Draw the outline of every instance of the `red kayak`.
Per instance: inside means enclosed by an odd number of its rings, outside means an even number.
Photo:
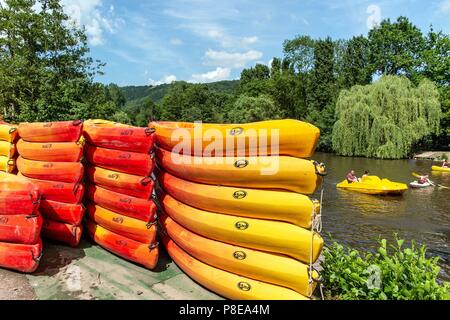
[[[154,157],[146,153],[140,153],[125,151],[95,147],[86,143],[84,150],[84,154],[86,159],[90,164],[107,169],[140,176],[149,176],[154,168]]]
[[[39,213],[35,215],[0,215],[0,242],[16,243],[21,244],[36,244],[40,237],[41,228],[43,223],[43,219]]]
[[[34,179],[55,181],[71,183],[76,183],[80,182],[83,176],[83,164],[76,162],[51,162],[35,161],[29,160],[19,157],[17,161],[17,166],[20,172],[26,177]]]
[[[79,119],[75,121],[53,122],[31,123],[21,123],[18,129],[19,135],[23,140],[31,142],[78,142],[82,134],[83,124]]]
[[[107,250],[123,258],[142,265],[149,269],[155,268],[158,262],[159,254],[158,245],[157,243],[150,245],[141,243],[110,231],[96,224],[89,219],[87,222],[87,229],[90,236],[95,242]]]
[[[62,223],[46,219],[43,224],[42,231],[42,237],[57,241],[68,245],[72,247],[77,247],[80,241],[82,233],[82,225],[79,226],[67,224]]]
[[[40,200],[40,193],[38,187],[28,180],[18,176],[1,172],[0,173],[0,214],[7,215],[21,215],[19,214],[31,215],[37,212]]]
[[[86,175],[92,184],[96,184],[104,188],[118,193],[136,197],[146,199],[150,199],[154,186],[153,180],[149,177],[144,177],[122,173],[98,167],[90,166],[86,166]]]
[[[42,198],[48,200],[67,203],[72,203],[72,204],[81,202],[83,198],[85,189],[83,183],[67,183],[61,182],[34,179],[26,178],[38,187],[42,195]],[[20,172],[18,176],[24,177]]]
[[[100,147],[119,150],[143,153],[148,153],[152,150],[154,143],[154,130],[149,128],[143,128],[120,125],[108,124],[93,124],[84,126],[84,132],[83,134],[87,142],[93,145]]]
[[[42,200],[41,202],[40,209],[39,209],[45,219],[49,219],[53,221],[59,222],[71,225],[80,225],[84,216],[85,210],[84,206],[80,203],[76,204],[72,204],[52,201],[50,200]]]
[[[151,200],[147,200],[130,196],[117,193],[98,186],[88,185],[87,188],[87,196],[92,202],[104,208],[120,214],[146,222],[151,222],[155,221],[156,209],[155,203]]]
[[[32,245],[17,244],[7,243],[0,243],[0,267],[26,273],[30,273],[34,272],[37,268],[42,254],[42,242],[39,238],[37,243]]]

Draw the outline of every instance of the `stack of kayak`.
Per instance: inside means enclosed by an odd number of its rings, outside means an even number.
[[[82,182],[84,170],[81,160],[83,152],[82,131],[83,125],[81,121],[67,121],[65,122],[33,123],[20,123],[19,128],[19,135],[21,139],[17,144],[17,148],[20,155],[17,161],[19,175],[26,177],[39,188],[42,198],[40,210],[44,218],[44,222],[42,230],[42,236],[74,247],[78,246],[82,232],[82,222],[85,210],[82,204],[84,189]]]
[[[10,173],[16,173],[16,145],[18,134],[17,127],[4,122],[0,122],[0,171]]]
[[[233,299],[308,299],[313,292],[318,274],[310,267],[319,258],[323,245],[323,240],[313,227],[314,221],[320,210],[320,203],[309,198],[320,186],[324,172],[324,166],[301,158],[309,158],[314,152],[320,133],[316,127],[303,122],[292,120],[281,120],[239,125],[193,124],[187,123],[153,122],[149,126],[155,130],[157,146],[156,152],[158,168],[155,172],[158,181],[157,196],[163,213],[160,218],[163,242],[170,256],[180,268],[200,284],[225,297]]]
[[[40,236],[43,220],[39,212],[40,193],[37,187],[26,179],[11,174],[0,172],[0,267],[28,273],[34,272],[38,266],[42,251],[42,242]]]
[[[87,210],[89,218],[87,222],[88,232],[94,241],[106,249],[123,258],[142,265],[147,268],[152,269],[156,266],[159,254],[156,238],[157,234],[156,219],[156,207],[152,199],[153,183],[151,176],[154,166],[154,158],[152,153],[154,142],[153,131],[148,128],[133,127],[101,120],[90,120],[85,122],[84,129],[84,136],[86,141],[84,153],[88,164],[86,170],[88,183],[87,187]]]

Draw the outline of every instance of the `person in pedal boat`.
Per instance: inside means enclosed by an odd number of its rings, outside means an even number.
[[[449,168],[449,161],[448,160],[444,160],[442,166],[442,168]]]
[[[369,172],[370,171],[366,170],[363,175],[361,179],[362,180],[364,178],[369,176]]]
[[[427,175],[423,176],[420,176],[419,180],[418,181],[419,184],[425,184],[430,183],[429,176]]]
[[[347,174],[346,178],[349,184],[350,183],[359,182],[358,178],[355,175],[355,174],[354,170],[352,170]]]

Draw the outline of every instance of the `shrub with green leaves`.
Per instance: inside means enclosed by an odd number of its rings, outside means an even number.
[[[446,282],[439,284],[437,280],[440,269],[438,265],[439,257],[426,258],[426,246],[417,246],[413,240],[409,248],[403,248],[404,240],[400,240],[395,236],[396,245],[387,245],[387,241],[383,239],[376,253],[362,253],[351,248],[347,248],[335,242],[324,250],[324,256],[325,260],[322,264],[323,268],[322,274],[326,296],[330,298],[347,300],[450,300],[450,283]]]

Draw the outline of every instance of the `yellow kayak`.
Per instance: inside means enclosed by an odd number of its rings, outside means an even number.
[[[242,300],[310,300],[295,291],[287,288],[255,280],[228,272],[208,265],[192,257],[183,250],[172,240],[167,236],[163,236],[163,242],[168,253],[175,263],[188,275],[194,280],[210,290],[220,295],[229,299]]]
[[[12,143],[16,141],[18,137],[18,131],[16,126],[5,123],[0,123],[0,140]]]
[[[310,199],[309,197],[298,193],[291,192],[238,188],[200,184],[181,179],[160,170],[157,174],[159,184],[166,192],[179,201],[196,208],[208,211],[220,213],[261,219],[282,221],[294,224],[304,228],[311,228],[313,211],[316,215],[321,207],[319,201]]]
[[[296,291],[305,296],[311,295],[315,288],[315,283],[312,284],[311,290],[309,290],[308,266],[307,265],[289,257],[227,244],[200,236],[184,228],[166,215],[163,215],[160,221],[165,231],[175,243],[191,256],[205,263],[220,269],[253,279],[286,287]],[[313,278],[318,279],[318,273],[314,272]]]
[[[366,194],[379,195],[399,195],[404,193],[408,188],[407,184],[393,182],[387,179],[381,179],[376,176],[369,176],[363,178],[361,182],[356,182],[350,183],[346,180],[338,184],[337,187],[338,188],[354,191]]]
[[[158,162],[162,168],[174,175],[183,179],[205,184],[238,187],[262,189],[282,189],[309,195],[313,194],[318,188],[322,182],[323,178],[321,175],[325,169],[312,161],[291,157],[280,156],[262,157],[211,157],[207,158],[176,154],[157,147],[156,153]]]
[[[446,168],[437,166],[432,166],[432,171],[445,172],[450,172],[450,168]]]
[[[310,258],[311,244],[313,233],[309,230],[288,223],[235,216],[226,215],[200,210],[186,205],[176,200],[169,195],[164,195],[160,197],[160,201],[166,213],[177,223],[191,231],[208,238],[227,243],[259,250],[288,255],[303,262],[309,263]],[[314,263],[320,255],[323,245],[323,238],[318,234],[314,232],[313,253],[312,257]]]
[[[3,156],[8,158],[12,158],[15,156],[16,152],[16,145],[12,143],[5,141],[0,141],[0,156]]]
[[[289,119],[284,120],[265,121],[245,124],[199,124],[180,122],[150,122],[149,127],[155,129],[157,145],[170,151],[181,147],[185,155],[209,156],[213,154],[217,156],[228,156],[284,155],[302,158],[310,158],[315,151],[320,135],[320,129],[308,123]],[[271,148],[272,142],[277,148]],[[266,148],[259,148],[265,144]]]
[[[4,156],[0,156],[0,171],[10,173],[14,172],[16,168],[16,164],[14,159],[10,159],[10,158]]]

